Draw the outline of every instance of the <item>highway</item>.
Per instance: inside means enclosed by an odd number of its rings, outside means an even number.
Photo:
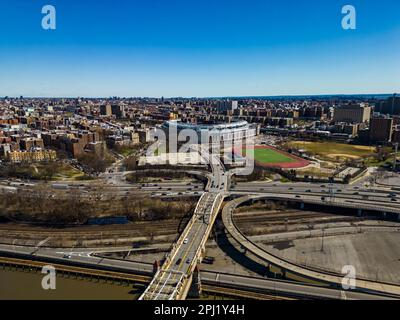
[[[300,199],[292,194],[271,193],[260,195],[248,195],[234,200],[225,205],[222,214],[223,221],[227,231],[234,239],[250,252],[259,258],[265,261],[269,264],[280,267],[282,269],[310,279],[314,279],[338,286],[342,285],[343,276],[312,270],[303,266],[295,264],[270,254],[254,243],[239,230],[235,224],[233,217],[234,209],[241,204],[252,200],[271,199],[275,199],[310,202],[317,204],[326,204],[317,196],[304,196]],[[396,296],[400,296],[400,286],[373,281],[357,279],[357,290],[391,295]],[[385,211],[392,211],[400,213],[400,207],[394,208],[389,206],[379,205],[375,205],[370,203],[366,204],[363,200],[354,202],[355,208],[367,208],[372,210]],[[328,204],[330,205],[347,207],[350,205],[342,200]]]
[[[122,185],[99,185],[92,183],[83,183],[61,182],[53,183],[45,187],[50,191],[46,194],[54,199],[67,197],[69,195],[64,191],[71,190],[78,190],[81,197],[86,198],[97,197],[101,192],[101,198],[104,199],[116,197],[122,198],[133,194],[154,197],[183,197],[187,196],[194,197],[198,197],[202,194],[204,186],[203,183],[197,182],[178,182],[173,181],[169,182],[141,183]],[[41,183],[33,183],[13,182],[9,184],[3,181],[0,185],[0,191],[14,193],[21,192],[21,191],[25,192],[25,196],[35,195],[42,185]]]
[[[381,212],[398,214],[400,220],[400,206],[397,202],[397,195],[392,195],[386,190],[359,193],[357,186],[351,188],[341,185],[332,185],[298,184],[292,185],[272,183],[262,184],[243,184],[233,188],[235,190],[228,193],[230,172],[226,172],[218,156],[210,155],[199,148],[196,148],[206,162],[211,164],[213,176],[207,185],[207,191],[200,199],[194,214],[191,220],[172,250],[166,261],[154,278],[140,299],[164,300],[171,299],[184,299],[191,282],[191,277],[197,262],[201,260],[201,247],[205,245],[210,228],[208,224],[213,223],[217,198],[221,197],[220,207],[223,197],[229,195],[247,195],[256,188],[262,195],[249,196],[242,198],[247,200],[265,198],[285,201],[289,200],[297,202],[356,209],[361,210],[373,210]],[[341,285],[341,277],[334,276],[306,270],[306,272],[301,268],[268,256],[267,262],[279,262],[281,267],[294,273],[336,284]],[[223,219],[228,230],[238,242],[248,248],[259,257],[264,257],[265,253],[260,254],[252,245],[235,227],[231,215],[232,211],[228,205],[224,209]],[[400,296],[399,286],[382,285],[369,281],[358,281],[360,287],[365,290],[391,294]],[[212,221],[206,221],[205,216],[210,216]],[[237,203],[233,201],[229,204],[233,206]]]
[[[204,284],[218,285],[231,288],[248,290],[254,292],[263,292],[293,297],[297,298],[322,299],[349,300],[385,300],[392,299],[388,297],[358,292],[346,291],[318,286],[300,284],[300,283],[282,281],[263,278],[252,277],[217,273],[213,272],[203,271],[201,274],[201,279]]]
[[[351,208],[376,210],[380,212],[392,212],[398,214],[400,206],[400,195],[399,191],[385,187],[379,187],[372,189],[362,189],[357,186],[302,183],[297,184],[293,183],[263,183],[257,182],[255,183],[241,183],[231,187],[230,194],[243,195],[254,194],[265,195],[269,194],[280,195],[287,195],[289,198],[298,202],[313,202],[318,201],[319,204],[328,205],[333,202],[335,206]],[[381,210],[381,206],[388,210]],[[320,201],[323,196],[325,201]]]
[[[201,197],[191,219],[169,254],[140,299],[164,300],[171,299],[185,299],[192,281],[193,272],[204,255],[205,245],[213,224],[225,197],[230,196],[246,196],[232,201],[223,209],[223,219],[228,232],[240,243],[255,255],[290,272],[321,281],[337,285],[342,278],[329,274],[325,274],[294,265],[268,254],[249,241],[235,226],[232,216],[233,208],[244,200],[271,199],[357,209],[372,210],[384,213],[398,214],[400,220],[400,194],[391,188],[383,186],[372,189],[361,189],[358,183],[354,185],[302,183],[259,182],[251,183],[240,183],[230,187],[230,178],[237,170],[226,172],[218,156],[210,155],[196,146],[191,147],[200,153],[205,162],[210,164],[212,174],[201,173],[209,178],[204,194],[200,183],[183,183],[169,182],[142,184],[129,184],[124,181],[125,172],[115,172],[104,174],[102,178],[108,182],[105,186],[101,186],[103,193],[107,196],[122,196],[130,194],[142,194],[157,197],[184,196],[191,195]],[[382,293],[400,296],[399,286],[388,286],[370,281],[358,281],[358,287],[364,290],[376,293],[376,295],[371,295],[364,292],[343,292],[338,290],[292,283],[282,282],[261,278],[252,278],[233,275],[216,274],[216,278],[212,280],[213,274],[201,272],[202,281],[237,288],[245,288],[256,291],[264,289],[270,292],[279,292],[292,296],[336,299],[341,298],[356,299],[381,298]],[[0,245],[0,251],[24,254],[53,260],[63,263],[76,263],[148,274],[153,272],[152,265],[134,262],[95,257],[96,249],[62,249],[58,250],[38,247],[34,248]],[[55,189],[65,190],[76,188],[87,194],[97,187],[94,183],[65,183]],[[11,185],[2,182],[0,187],[10,192],[34,190],[36,183],[28,184],[16,182]]]

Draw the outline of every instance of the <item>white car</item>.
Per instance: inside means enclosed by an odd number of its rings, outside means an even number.
[[[183,244],[187,244],[189,240],[187,239],[189,238],[185,238],[183,242]]]

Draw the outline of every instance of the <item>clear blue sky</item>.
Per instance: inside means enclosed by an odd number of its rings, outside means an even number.
[[[44,0],[0,0],[0,96],[137,96],[199,96],[282,95],[352,93],[392,93],[400,90],[400,0],[274,0]],[[47,4],[55,5],[57,12],[57,28],[54,32],[41,29],[41,7]],[[346,4],[353,4],[357,10],[357,31],[341,29],[341,7]]]

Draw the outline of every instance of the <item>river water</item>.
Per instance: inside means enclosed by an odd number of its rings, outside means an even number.
[[[91,280],[88,278],[82,278],[76,279],[72,277],[68,278],[61,275],[56,277],[56,290],[44,290],[41,285],[42,280],[45,275],[40,273],[11,269],[7,267],[4,269],[0,269],[0,300],[12,299],[25,300],[29,299],[42,300],[50,300],[54,299],[61,300],[134,300],[138,299],[143,290],[138,286],[113,284],[110,279],[107,284],[104,280]]]

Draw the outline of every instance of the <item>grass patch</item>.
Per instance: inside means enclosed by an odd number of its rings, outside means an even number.
[[[291,148],[302,149],[311,154],[318,156],[323,159],[333,161],[337,160],[340,161],[344,159],[346,160],[366,158],[371,157],[376,154],[376,148],[369,146],[354,145],[332,142],[316,142],[296,141],[292,141],[286,145]]]
[[[317,168],[310,168],[306,170],[299,170],[297,171],[298,175],[304,176],[308,176],[326,178],[331,177],[333,174],[333,172],[328,172],[321,170]]]
[[[9,164],[1,170],[0,175],[5,178],[34,179],[32,180],[62,180],[66,179],[71,180],[77,180],[86,179],[87,177],[84,173],[74,168],[68,164],[63,163],[59,162],[51,162],[47,163],[39,163],[29,164],[25,163],[17,164]]]

